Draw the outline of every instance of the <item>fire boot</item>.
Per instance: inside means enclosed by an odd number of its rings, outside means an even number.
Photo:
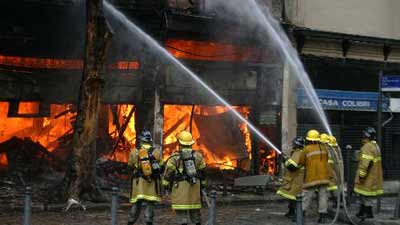
[[[292,219],[296,218],[296,213],[294,208],[289,208],[289,210],[284,216],[288,218],[294,220]]]
[[[134,222],[130,222],[128,221],[127,225],[134,225]]]
[[[329,217],[327,213],[320,213],[319,216],[318,223],[321,224],[327,224],[331,221],[329,221]]]
[[[290,201],[288,205],[288,208],[289,210],[284,216],[292,220],[295,218],[296,218],[296,214],[295,207],[296,207],[295,202],[291,201]]]
[[[360,205],[359,210],[360,211],[356,214],[356,218],[357,217],[361,219],[364,219],[365,218],[366,206],[364,205]]]
[[[151,222],[146,222],[146,225],[153,225],[153,223]]]
[[[365,215],[366,213],[365,218],[370,218],[370,219],[374,218],[373,213],[373,211],[372,206],[365,206]]]

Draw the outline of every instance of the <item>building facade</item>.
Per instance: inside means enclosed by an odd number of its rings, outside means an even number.
[[[294,44],[297,48],[309,75],[318,93],[322,105],[330,122],[333,132],[339,139],[343,149],[350,144],[354,151],[360,147],[361,130],[367,126],[378,127],[378,115],[377,111],[379,83],[379,74],[388,75],[400,74],[400,27],[397,23],[399,16],[394,9],[400,7],[400,2],[392,0],[376,1],[351,0],[347,1],[307,0],[296,0],[294,1],[285,1],[284,18],[283,20],[292,34]],[[400,169],[396,164],[396,160],[400,157],[396,150],[399,147],[396,134],[398,130],[397,121],[399,117],[396,105],[390,98],[396,98],[396,93],[384,93],[382,122],[383,126],[381,143],[385,162],[385,176],[391,178],[398,177]],[[292,95],[296,97],[296,104],[292,101],[291,108],[296,107],[297,116],[293,113],[289,116],[292,128],[286,129],[303,135],[307,129],[316,128],[323,130],[304,102],[303,94],[295,93],[296,89],[292,89]]]

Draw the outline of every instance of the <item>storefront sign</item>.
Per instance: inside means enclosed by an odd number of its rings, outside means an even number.
[[[382,79],[382,91],[389,92],[396,92],[400,91],[400,75],[384,75]]]
[[[325,90],[316,90],[320,103],[324,110],[340,110],[363,111],[377,111],[377,104],[378,94],[374,92],[355,92],[347,91]],[[307,109],[312,108],[312,105],[304,90],[299,89],[297,96],[297,107],[303,109]],[[388,110],[389,101],[388,99],[384,99],[382,106],[384,111]]]

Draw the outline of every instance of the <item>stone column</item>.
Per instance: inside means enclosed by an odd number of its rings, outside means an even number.
[[[297,111],[296,102],[297,94],[296,96],[297,84],[296,80],[291,74],[289,65],[285,62],[283,70],[283,77],[282,100],[282,104],[281,123],[282,135],[281,139],[282,147],[282,151],[287,154],[290,152],[291,145],[291,141],[294,139],[297,134]]]

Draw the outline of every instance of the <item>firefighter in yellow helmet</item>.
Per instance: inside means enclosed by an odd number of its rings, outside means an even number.
[[[381,151],[376,141],[376,132],[374,128],[369,127],[363,130],[363,135],[362,146],[360,151],[358,167],[356,175],[355,180],[354,192],[360,195],[360,207],[359,212],[355,215],[360,218],[373,218],[372,205],[372,200],[378,196],[383,194],[383,175],[382,166]]]
[[[289,209],[288,213],[284,215],[294,221],[296,217],[295,208],[296,204],[296,196],[302,191],[302,187],[304,178],[304,159],[303,150],[305,143],[304,137],[296,137],[292,143],[292,150],[290,154],[290,158],[285,161],[285,166],[286,170],[284,171],[283,180],[283,184],[277,192],[277,194],[287,199],[288,199],[289,203],[288,207]]]
[[[172,207],[175,211],[180,224],[185,225],[191,223],[198,225],[201,225],[201,214],[200,209],[202,208],[201,201],[201,189],[205,187],[206,183],[205,176],[205,171],[206,165],[201,153],[192,149],[192,145],[195,143],[190,132],[183,131],[178,134],[177,138],[179,143],[179,150],[171,156],[167,163],[163,178],[163,186],[172,186],[171,199]]]
[[[303,193],[304,197],[303,202],[303,210],[307,211],[311,205],[314,194],[318,192],[318,206],[319,218],[318,223],[325,224],[329,222],[328,219],[327,208],[328,210],[328,199],[327,188],[329,183],[328,166],[328,154],[326,146],[320,143],[320,135],[318,131],[314,130],[307,131],[306,144],[303,153],[305,157],[305,177],[303,187],[304,188]]]
[[[132,183],[132,187],[130,201],[133,205],[128,215],[128,225],[133,225],[138,219],[140,215],[141,209],[144,204],[146,205],[145,214],[146,225],[152,225],[154,216],[154,207],[155,203],[160,202],[161,173],[162,173],[163,162],[161,156],[161,151],[152,147],[152,137],[150,131],[145,130],[138,136],[138,148],[131,151],[129,156],[128,165],[133,167]]]

